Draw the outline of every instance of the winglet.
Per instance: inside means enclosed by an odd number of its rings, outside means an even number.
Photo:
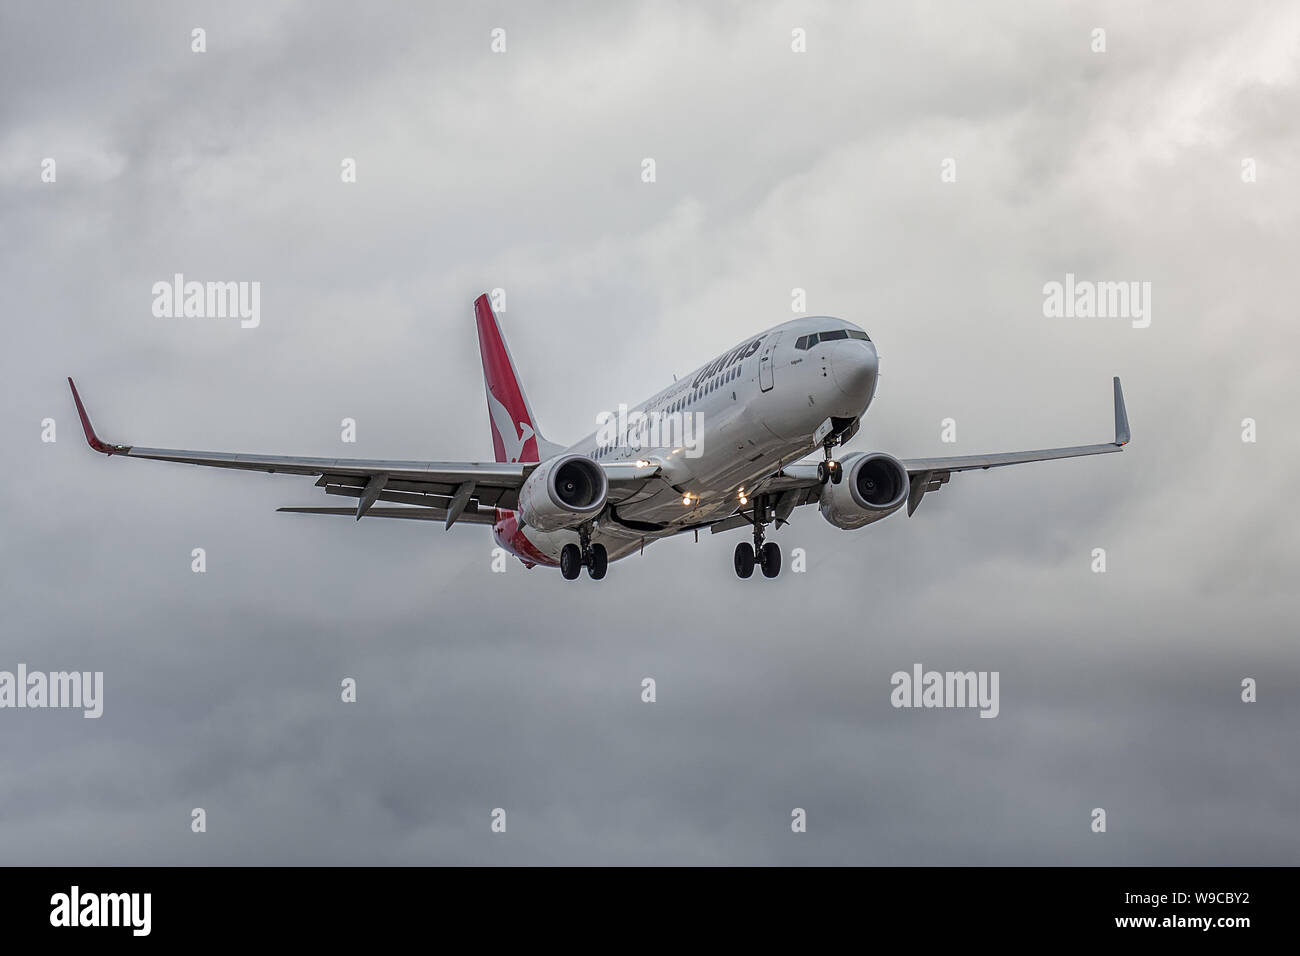
[[[1115,438],[1115,444],[1122,446],[1128,444],[1131,439],[1130,430],[1119,376],[1113,378],[1114,386]]]
[[[68,380],[86,438],[88,443],[93,450],[107,455],[120,454],[130,451],[129,446],[115,445],[110,445],[101,441],[96,434],[85,410],[73,380],[69,376]]]

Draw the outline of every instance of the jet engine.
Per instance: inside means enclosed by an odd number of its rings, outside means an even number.
[[[819,509],[823,517],[834,526],[847,530],[855,529],[888,516],[904,504],[909,494],[909,475],[902,463],[886,453],[872,452],[849,455],[842,459],[843,478],[839,484],[828,483],[823,486]]]
[[[529,475],[520,489],[518,510],[526,524],[541,531],[552,531],[574,527],[598,514],[606,503],[608,484],[604,471],[598,464],[580,455],[567,455],[553,458],[537,466]]]

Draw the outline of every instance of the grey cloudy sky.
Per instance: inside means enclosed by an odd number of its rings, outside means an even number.
[[[1300,9],[1278,4],[366,4],[5,4],[0,13],[0,274],[5,296],[0,435],[10,455],[0,507],[0,668],[104,670],[105,713],[0,710],[0,860],[9,863],[1295,863],[1300,857],[1295,488],[1298,218]],[[879,343],[883,383],[854,447],[915,456],[1012,450],[1108,439],[1111,375],[1123,376],[1135,441],[1122,455],[960,475],[915,514],[840,533],[807,508],[776,539],[808,552],[808,573],[739,582],[730,567],[735,536],[665,542],[614,566],[601,585],[540,570],[492,574],[487,529],[275,515],[277,505],[326,503],[308,480],[95,457],[82,442],[63,376],[74,375],[106,440],[252,452],[478,460],[492,457],[470,301],[494,286],[509,291],[503,325],[547,437],[563,441],[590,431],[596,410],[638,400],[747,335],[790,317],[791,288],[806,288],[809,310],[854,320]],[[1001,672],[1001,715],[892,709],[889,677],[915,664]],[[173,275],[262,282],[262,326],[153,317],[151,285]],[[1067,274],[1153,283],[1153,322],[1043,318],[1042,286]],[[357,158],[358,183],[340,183],[341,158]],[[190,833],[190,808],[206,808],[208,833]],[[1242,678],[1259,680],[1259,702],[1240,703]],[[492,808],[508,810],[508,833],[489,833]],[[1091,808],[1107,809],[1108,833],[1089,832]],[[339,443],[343,417],[359,422],[356,445]],[[791,808],[807,809],[808,833],[790,833]],[[190,53],[192,27],[206,28],[208,52]],[[358,680],[358,703],[339,702],[345,676]],[[1258,420],[1258,443],[1241,442],[1242,418]],[[1094,547],[1107,549],[1108,573],[1089,571]],[[958,421],[956,446],[939,441],[945,417]],[[492,28],[507,30],[507,53],[490,53]],[[57,159],[57,183],[40,182],[42,158]],[[207,549],[207,573],[190,572],[193,547]],[[807,30],[807,53],[790,52],[792,28]],[[657,183],[640,182],[642,158],[657,160]],[[658,702],[641,703],[642,678],[657,680]],[[40,442],[43,418],[57,419],[57,443]],[[939,181],[944,158],[957,159],[957,182]],[[1106,29],[1106,53],[1090,51],[1092,28]]]

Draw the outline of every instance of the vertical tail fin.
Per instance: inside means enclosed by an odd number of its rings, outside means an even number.
[[[476,299],[474,306],[496,462],[537,462],[558,453],[561,449],[544,438],[540,432],[487,295],[483,294]]]

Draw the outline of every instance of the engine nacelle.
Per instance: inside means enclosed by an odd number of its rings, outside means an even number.
[[[836,527],[847,530],[858,528],[887,516],[902,506],[907,499],[910,489],[908,472],[900,461],[886,453],[854,453],[841,460],[843,478],[839,484],[828,483],[823,486],[820,502],[820,512],[827,521]]]
[[[542,531],[553,531],[577,526],[600,512],[606,503],[608,484],[604,471],[598,464],[583,456],[577,454],[557,457],[542,463],[531,472],[520,489],[518,511],[527,525]]]

